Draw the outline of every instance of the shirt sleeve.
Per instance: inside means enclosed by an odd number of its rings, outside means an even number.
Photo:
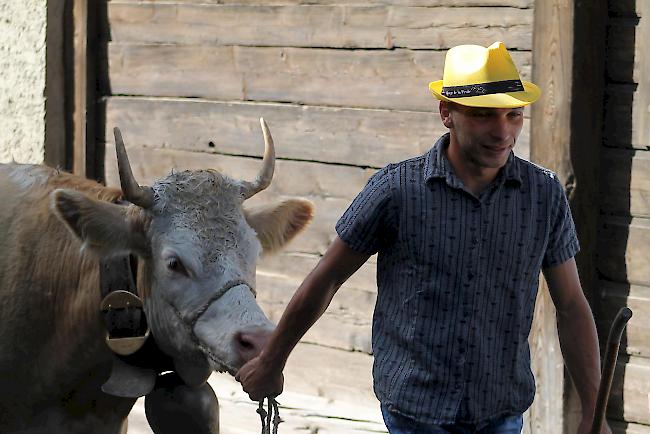
[[[555,211],[552,215],[551,230],[547,247],[542,264],[543,268],[552,267],[563,263],[576,255],[580,249],[576,231],[569,204],[563,189],[556,176],[554,176],[555,181],[554,186],[552,206]]]
[[[364,188],[355,198],[336,224],[336,231],[339,237],[352,249],[360,253],[373,254],[377,252],[385,245],[395,232],[394,211],[391,183],[391,173],[388,166],[373,175]]]

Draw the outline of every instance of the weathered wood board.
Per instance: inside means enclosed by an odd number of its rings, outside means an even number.
[[[354,288],[354,282],[350,282],[339,289],[325,313],[303,338],[304,342],[318,344],[349,351],[360,351],[368,354],[372,354],[371,335],[372,314],[376,298],[376,291],[361,290]],[[283,270],[290,265],[290,259],[296,259],[294,254],[287,257],[276,257],[273,261],[274,266],[270,268],[263,261],[258,268],[257,280],[258,292],[258,301],[272,321],[278,321],[291,297],[304,277],[311,269],[309,262],[316,263],[317,257],[310,261],[301,261],[302,267],[297,267],[296,279],[288,279],[277,276],[274,272],[264,273],[269,270]],[[361,275],[368,273],[364,271]]]
[[[630,357],[629,361],[619,359],[614,377],[608,410],[608,416],[617,419],[622,416],[625,421],[647,425],[650,424],[650,359],[635,357]]]
[[[650,316],[650,287],[644,286],[615,283],[600,280],[600,298],[597,304],[599,308],[597,320],[602,331],[607,332],[621,307],[629,307],[634,313],[626,328],[623,337],[620,351],[629,355],[650,358],[650,325],[647,320]],[[607,334],[604,332],[602,346],[604,347]]]
[[[640,22],[639,17],[616,17],[610,18],[608,25],[607,52],[607,78],[611,81],[619,83],[638,83],[642,76],[641,65],[641,60],[646,54],[641,52],[641,46],[635,45],[638,29]]]
[[[281,196],[317,196],[322,198],[343,199],[350,200],[355,197],[359,190],[376,169],[365,169],[360,167],[326,164],[316,162],[276,159],[276,166],[272,182],[268,188],[254,197],[251,203],[272,193]],[[243,179],[251,179],[258,174],[261,164],[261,158],[251,158],[227,155],[185,151],[178,151],[166,148],[130,146],[129,133],[122,128],[122,134],[127,145],[127,149],[134,172],[139,182],[150,184],[155,180],[169,174],[171,170],[183,170],[214,169],[234,178]],[[113,143],[107,143],[106,148],[106,172],[108,185],[118,185],[116,157]],[[257,147],[264,149],[261,136]],[[277,151],[279,151],[278,141],[274,136]],[[334,172],[338,176],[332,176]]]
[[[438,105],[428,90],[428,82],[441,79],[445,53],[440,51],[396,49],[392,50],[341,50],[333,49],[224,46],[207,46],[119,44],[111,43],[108,50],[109,78],[112,93],[119,95],[168,96],[197,97],[226,100],[282,102],[343,107],[378,108],[401,110],[432,111]],[[515,52],[511,55],[525,80],[530,76],[531,59],[530,52]]]
[[[603,219],[599,232],[598,247],[598,270],[605,279],[616,282],[637,284],[650,287],[650,257],[647,253],[647,249],[650,244],[650,220],[638,218],[608,217]]]
[[[650,218],[650,152],[638,150],[610,149],[603,149],[601,153],[601,166],[607,169],[607,177],[601,177],[601,183],[600,187],[601,195],[600,207],[601,213],[609,215],[630,216]]]
[[[216,45],[308,47],[351,48],[380,48],[445,49],[468,42],[486,46],[497,40],[504,41],[510,49],[531,50],[533,10],[516,8],[387,6],[383,5],[243,5],[156,3],[138,3],[111,1],[109,5],[110,40],[117,43],[138,43]]]
[[[375,168],[425,153],[446,130],[440,121],[436,103],[434,112],[422,112],[323,107],[288,104],[210,101],[201,99],[116,97],[111,97],[104,102],[106,114],[106,142],[113,142],[112,128],[119,125],[128,146],[172,149],[254,156],[261,156],[263,151],[262,138],[258,118],[265,117],[275,141],[278,158],[324,162]],[[519,155],[527,159],[529,152],[529,120],[527,117],[515,150]],[[348,183],[338,184],[336,191]],[[313,166],[307,165],[311,174]]]
[[[630,147],[644,149],[650,149],[650,57],[647,46],[650,36],[650,1],[637,1],[635,2],[609,2],[618,4],[616,11],[624,17],[614,17],[610,21],[607,55],[608,59],[608,75],[612,83],[607,89],[605,128],[605,144],[609,146]]]
[[[312,270],[320,259],[319,255],[299,253],[286,251],[272,255],[263,255],[258,265],[258,275],[270,279],[274,279],[282,281],[294,286],[294,291],[306,276],[307,272]],[[347,280],[343,287],[364,293],[364,301],[374,300],[377,290],[375,281],[377,265],[376,255],[370,257],[366,264]],[[278,293],[270,296],[275,301],[283,301],[282,297],[286,297],[286,294]],[[361,309],[358,305],[356,308],[364,315],[370,312],[365,308]]]
[[[609,84],[605,91],[606,97],[604,121],[603,142],[607,147],[632,148],[646,150],[650,149],[650,128],[647,122],[648,104],[645,95],[647,91],[641,89],[641,85],[631,84]]]
[[[442,7],[507,7],[532,8],[534,4],[534,0],[260,0],[175,0],[174,3],[183,4],[227,4],[250,5],[292,5],[296,4],[303,5],[382,5],[411,6]],[[125,3],[140,3],[144,0],[120,0]]]

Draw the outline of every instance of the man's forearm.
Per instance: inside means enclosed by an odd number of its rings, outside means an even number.
[[[560,342],[565,362],[580,398],[582,406],[583,415],[593,416],[600,379],[600,363],[598,339],[592,313],[586,300],[582,297],[576,299],[572,305],[557,313],[558,330]]]

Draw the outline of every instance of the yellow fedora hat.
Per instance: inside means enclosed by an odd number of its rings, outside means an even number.
[[[462,105],[475,107],[511,108],[524,106],[533,103],[539,98],[541,91],[539,87],[532,83],[522,80],[512,59],[505,46],[502,42],[496,42],[487,48],[476,45],[461,45],[449,49],[446,56],[442,80],[431,82],[428,87],[434,97],[440,100],[454,102]]]

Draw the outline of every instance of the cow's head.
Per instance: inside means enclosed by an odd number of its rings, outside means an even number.
[[[261,171],[254,182],[235,180],[211,170],[177,172],[157,181],[150,187],[139,186],[133,176],[119,130],[115,131],[120,177],[124,197],[134,205],[123,206],[92,199],[77,191],[58,190],[53,193],[53,206],[58,215],[83,242],[84,248],[102,255],[136,254],[140,257],[139,287],[150,327],[160,348],[173,358],[178,372],[188,384],[201,384],[212,370],[234,372],[245,362],[258,353],[273,328],[254,300],[256,261],[261,253],[277,249],[294,237],[311,219],[312,204],[303,200],[288,200],[274,206],[245,210],[242,206],[243,202],[269,185],[273,176],[275,156],[272,138],[262,119],[265,149]]]

